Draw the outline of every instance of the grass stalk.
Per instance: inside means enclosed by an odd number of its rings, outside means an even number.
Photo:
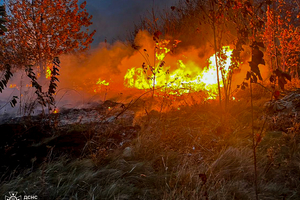
[[[254,172],[254,180],[255,192],[256,200],[258,200],[258,189],[257,172],[257,164],[256,147],[255,135],[254,128],[254,118],[253,105],[253,101],[252,86],[252,82],[250,79],[250,91],[251,107],[251,128],[252,132],[253,152],[253,156]]]

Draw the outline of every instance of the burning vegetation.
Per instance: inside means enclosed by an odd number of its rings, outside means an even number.
[[[181,199],[299,199],[300,172],[299,99],[300,43],[299,14],[300,6],[298,1],[266,0],[230,0],[226,1],[194,0],[180,1],[175,5],[159,14],[154,9],[141,22],[126,41],[102,42],[97,48],[89,49],[95,32],[88,30],[93,20],[86,8],[87,2],[74,0],[53,1],[49,0],[7,0],[4,7],[0,7],[1,60],[0,69],[3,73],[0,77],[0,157],[2,161],[0,168],[0,194],[6,194],[11,191],[36,194],[42,199]]]

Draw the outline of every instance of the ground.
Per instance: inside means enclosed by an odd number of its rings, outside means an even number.
[[[10,119],[3,122],[0,126],[1,185],[0,194],[8,195],[10,191],[18,191],[20,195],[35,194],[41,199],[255,199],[253,150],[251,122],[251,106],[248,93],[244,92],[241,96],[230,102],[226,110],[220,111],[218,101],[197,101],[189,99],[181,99],[177,102],[160,98],[146,97],[132,104],[119,104],[112,101],[100,102],[83,109],[68,109],[52,115]],[[259,199],[300,199],[300,170],[299,119],[295,114],[297,110],[274,110],[265,104],[270,100],[269,95],[261,95],[261,90],[254,94],[254,119],[257,161],[257,179]],[[299,105],[295,101],[293,105]]]

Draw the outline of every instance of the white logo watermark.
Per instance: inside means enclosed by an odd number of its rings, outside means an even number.
[[[5,194],[5,200],[22,200],[22,197],[21,196],[17,196],[18,192],[9,192],[9,195],[11,196],[6,196]]]
[[[5,200],[22,200],[22,196],[21,195],[17,196],[18,192],[16,192],[12,191],[14,192],[9,192],[9,195],[11,196],[6,196],[5,194]],[[38,200],[38,196],[36,195],[23,195],[23,200]]]

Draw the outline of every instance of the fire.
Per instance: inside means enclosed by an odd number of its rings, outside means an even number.
[[[217,84],[217,80],[216,75],[217,77],[216,66],[216,62],[215,56],[216,56],[215,54],[209,58],[210,64],[211,62],[210,66],[203,75],[205,75],[202,81],[206,83],[207,84]],[[229,68],[231,64],[231,55],[233,50],[228,46],[224,46],[226,47],[223,47],[223,52],[225,53],[226,57],[225,61],[224,59],[224,65],[221,67],[224,67],[225,75],[226,77],[230,69]],[[221,73],[219,70],[219,75],[221,78]]]
[[[51,74],[52,74],[50,66],[47,66],[46,73],[46,78],[49,79],[51,78]]]
[[[217,84],[217,76],[215,59],[215,55],[212,55],[208,60],[210,65],[203,69],[198,65],[188,60],[186,64],[181,60],[177,60],[177,69],[170,71],[171,66],[165,66],[164,60],[165,56],[171,51],[166,47],[169,43],[169,39],[159,44],[158,52],[156,52],[156,61],[157,63],[155,67],[149,65],[143,64],[142,68],[133,68],[129,69],[124,77],[124,85],[129,88],[135,88],[143,90],[152,89],[155,87],[157,91],[170,94],[179,96],[185,94],[195,92],[204,91],[208,92],[209,98],[216,98],[218,85]],[[223,60],[222,61],[222,70],[223,68],[225,78],[230,70],[232,49],[225,45],[222,49]],[[220,86],[223,88],[222,79],[220,78]],[[219,77],[222,77],[221,74],[221,70],[219,70]]]
[[[164,57],[165,59],[166,54],[170,52],[171,50],[167,48],[167,46],[170,42],[170,40],[163,40],[156,44],[156,47],[161,51],[156,51],[156,59],[159,61],[163,61]],[[177,41],[178,44],[181,41]]]
[[[59,109],[57,108],[55,108],[53,112],[53,114],[55,114],[59,113]]]
[[[106,82],[106,80],[101,81],[100,77],[96,84],[101,86],[102,85],[108,86],[109,84],[110,83]]]
[[[101,80],[100,77],[96,83],[97,87],[98,88],[94,89],[95,94],[96,93],[100,91],[101,91],[102,86],[107,86],[105,87],[109,86],[109,82],[105,81],[107,80]]]
[[[9,88],[16,88],[18,86],[15,84],[10,84]]]

